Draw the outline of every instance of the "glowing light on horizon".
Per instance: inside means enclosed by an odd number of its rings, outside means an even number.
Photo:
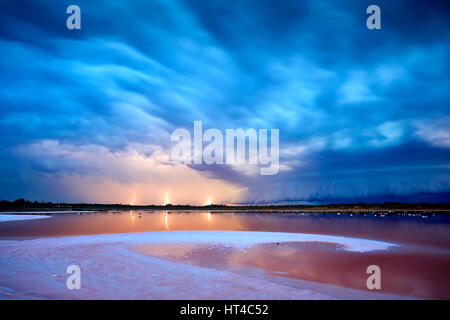
[[[165,198],[165,205],[166,205],[170,204],[169,195],[169,191],[167,191]]]
[[[208,198],[205,204],[207,206],[211,205],[212,203],[212,202],[211,198]]]
[[[130,205],[135,205],[137,200],[137,195],[135,190],[133,200],[128,204]]]

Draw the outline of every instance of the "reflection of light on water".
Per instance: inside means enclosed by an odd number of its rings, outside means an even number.
[[[133,211],[130,212],[130,213],[132,225],[134,225],[135,221],[135,216]]]
[[[164,220],[165,226],[167,231],[169,231],[168,220],[168,215],[167,211],[165,211]]]
[[[211,213],[209,212],[207,212],[206,215],[207,218],[209,223],[211,222]]]

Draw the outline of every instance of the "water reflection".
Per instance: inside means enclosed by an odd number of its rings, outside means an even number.
[[[208,220],[209,225],[211,222],[211,212],[207,212],[206,215],[207,218]]]
[[[165,227],[167,231],[170,231],[168,224],[168,213],[166,210],[164,216],[164,221]]]
[[[244,214],[230,213],[217,213],[213,211],[193,212],[167,211],[139,211],[78,214],[54,214],[51,219],[43,219],[0,223],[0,238],[44,237],[53,236],[141,232],[187,230],[233,230],[314,233],[358,237],[404,243],[410,243],[437,246],[443,248],[450,248],[450,218],[446,216],[432,216],[427,218],[407,216],[401,217],[381,217],[348,215],[324,214],[266,214],[248,213]]]
[[[446,216],[381,216],[338,214],[317,214],[217,213],[213,211],[193,212],[166,211],[139,211],[80,214],[53,214],[52,218],[25,221],[5,222],[0,223],[0,239],[100,234],[188,230],[222,230],[312,233],[375,239],[407,245],[396,251],[367,253],[342,252],[329,245],[285,243],[281,244],[277,243],[257,246],[240,251],[215,245],[173,244],[142,245],[134,248],[138,252],[160,258],[179,261],[205,267],[228,268],[238,272],[257,269],[263,270],[270,275],[332,284],[364,290],[366,275],[365,268],[376,261],[384,270],[383,286],[386,291],[427,298],[450,298],[448,286],[450,279],[450,218]]]

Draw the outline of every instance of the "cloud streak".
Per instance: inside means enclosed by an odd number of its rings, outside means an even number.
[[[2,150],[0,176],[1,198],[12,199],[25,196],[33,200],[127,202],[136,188],[142,201],[158,203],[169,188],[178,190],[180,202],[203,203],[209,190],[222,202],[269,203],[279,201],[356,201],[372,197],[388,200],[400,196],[413,198],[418,194],[444,194],[450,192],[449,95],[449,10],[447,2],[379,1],[382,12],[382,30],[370,31],[365,28],[366,1],[261,1],[243,0],[232,5],[225,1],[172,0],[168,1],[78,1],[82,11],[82,31],[66,30],[64,4],[48,0],[11,2],[0,0],[0,146]],[[170,133],[176,128],[192,129],[194,120],[201,120],[206,128],[280,129],[280,173],[272,177],[252,176],[252,168],[196,165],[173,168],[167,158],[171,148]],[[189,192],[201,183],[200,194]]]

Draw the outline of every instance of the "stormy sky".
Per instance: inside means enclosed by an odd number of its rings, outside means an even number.
[[[169,191],[172,203],[202,204],[211,197],[214,203],[334,202],[383,201],[448,202],[450,193],[450,130],[449,61],[450,9],[447,1],[403,0],[390,1],[218,0],[120,0],[110,1],[0,0],[0,198],[11,200],[21,197],[41,201],[93,202],[159,204]],[[261,176],[249,166],[205,165],[181,165],[170,162],[171,132],[178,128],[193,129],[194,120],[202,120],[204,129],[280,129],[280,172],[272,176]],[[76,3],[81,9],[81,30],[67,30],[66,7]],[[368,30],[366,8],[375,3],[381,8],[381,30]]]

